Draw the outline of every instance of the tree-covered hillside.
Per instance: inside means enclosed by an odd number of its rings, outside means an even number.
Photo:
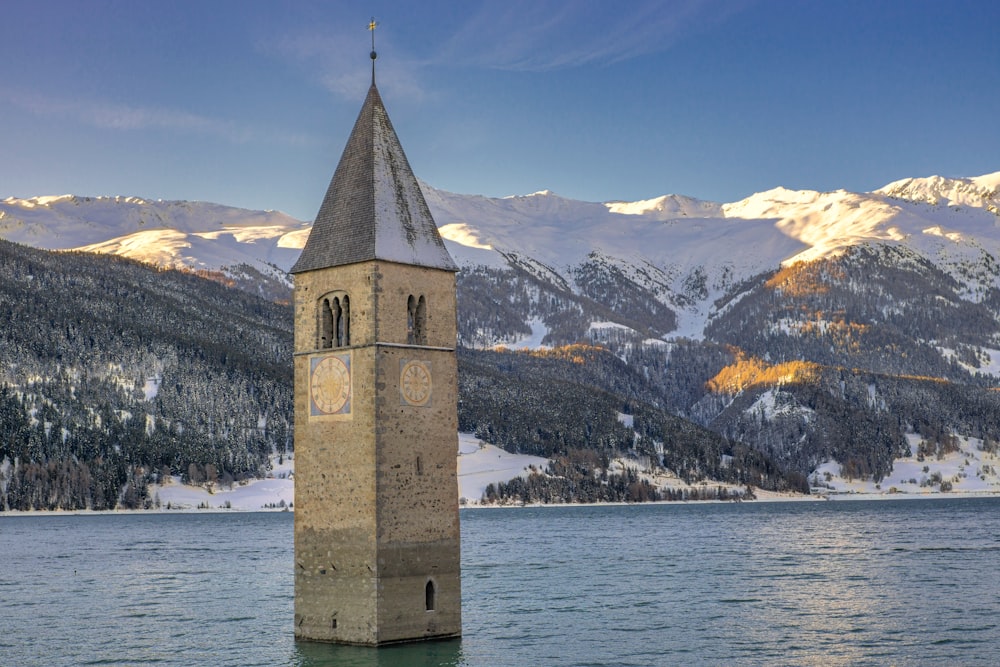
[[[189,273],[161,270],[113,256],[47,252],[0,241],[0,315],[7,324],[0,334],[0,508],[23,509],[146,507],[156,502],[146,494],[147,483],[175,474],[195,483],[229,484],[266,474],[269,456],[292,449],[291,308]],[[657,496],[626,476],[607,475],[610,460],[631,455],[653,468],[668,467],[690,482],[715,479],[770,488],[796,487],[764,456],[667,412],[660,390],[616,356],[597,348],[570,347],[548,353],[460,352],[460,426],[508,449],[553,457],[556,478],[578,473],[581,483],[574,500],[644,500]],[[629,415],[634,422],[627,427],[620,415]]]
[[[159,270],[119,257],[41,251],[0,241],[0,430],[0,509],[141,507],[154,501],[146,496],[146,483],[166,474],[224,483],[265,474],[270,454],[291,447],[291,309],[186,273]]]
[[[625,360],[652,380],[669,409],[770,456],[784,468],[806,474],[830,458],[840,462],[846,477],[880,479],[891,471],[894,459],[909,453],[903,436],[917,433],[931,450],[940,451],[958,434],[994,442],[1000,439],[1000,395],[996,375],[984,372],[1000,340],[997,289],[986,289],[970,299],[966,287],[926,260],[899,246],[860,246],[835,257],[790,266],[739,285],[716,303],[717,314],[709,324],[704,341],[677,341],[667,348],[633,345],[621,348]]]
[[[641,500],[658,497],[634,471],[668,471],[691,484],[709,480],[772,489],[804,489],[806,476],[825,461],[837,460],[846,477],[882,479],[908,450],[907,435],[920,435],[922,451],[939,455],[952,449],[957,434],[977,438],[991,448],[1000,440],[998,289],[982,286],[972,295],[968,285],[903,247],[873,245],[733,283],[717,302],[703,340],[653,340],[674,323],[673,310],[653,308],[656,280],[593,261],[576,275],[589,295],[577,294],[544,267],[521,258],[511,270],[465,268],[459,275],[459,344],[523,337],[540,322],[553,342],[589,341],[545,351],[489,351],[460,348],[459,426],[507,449],[550,457],[552,470],[494,494],[545,500]],[[291,307],[190,273],[160,270],[111,256],[45,252],[0,241],[0,429],[0,507],[9,508],[147,506],[146,484],[170,473],[195,482],[225,484],[266,473],[269,456],[292,448]],[[589,323],[606,318],[619,323],[599,336]],[[616,469],[615,459],[634,461],[636,469]]]
[[[783,471],[765,455],[664,410],[662,394],[643,374],[603,348],[578,345],[538,352],[480,351],[463,350],[460,356],[460,428],[508,450],[554,458],[553,477],[536,479],[531,501],[565,500],[587,502],[606,500],[635,501],[661,497],[645,487],[633,488],[608,474],[609,461],[620,456],[642,461],[646,469],[668,469],[689,484],[710,480],[774,490],[808,491],[805,475]]]

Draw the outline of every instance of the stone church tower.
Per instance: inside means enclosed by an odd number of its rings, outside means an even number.
[[[461,634],[460,541],[456,461],[457,451],[456,266],[446,249],[385,110],[374,79],[300,257],[294,266],[295,386],[295,635],[302,639],[368,645],[457,636]]]

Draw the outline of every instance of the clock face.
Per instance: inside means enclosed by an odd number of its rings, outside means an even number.
[[[430,366],[428,362],[411,360],[402,362],[400,377],[400,392],[404,404],[420,407],[427,406],[430,402],[432,394],[432,383]]]
[[[350,412],[349,400],[351,392],[350,359],[347,355],[331,355],[311,359],[310,392],[312,403],[309,415],[315,416],[320,415],[345,414]]]

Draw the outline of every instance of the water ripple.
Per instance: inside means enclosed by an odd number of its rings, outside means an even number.
[[[375,651],[292,641],[291,514],[0,517],[0,663],[15,665],[284,665],[290,667],[428,665],[456,667],[495,665],[618,665],[709,664],[772,665],[991,664],[1000,650],[1000,584],[994,576],[1000,531],[1000,499],[927,502],[680,505],[463,511],[463,640]]]

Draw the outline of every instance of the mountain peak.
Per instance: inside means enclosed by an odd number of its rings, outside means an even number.
[[[605,206],[610,212],[626,215],[649,215],[656,219],[695,218],[707,218],[722,217],[722,205],[712,202],[675,194],[667,194],[656,198],[631,202],[619,201],[605,202]]]
[[[149,205],[150,201],[139,197],[114,195],[108,196],[83,197],[71,194],[49,196],[39,196],[28,198],[9,197],[1,201],[3,204],[28,209],[39,207],[44,207],[48,208],[60,204],[70,204],[77,205],[94,202],[116,204],[122,204]]]
[[[971,178],[970,181],[981,187],[995,191],[1000,191],[1000,171],[999,171]]]
[[[995,214],[1000,214],[1000,171],[978,177],[966,178],[952,178],[935,175],[927,177],[902,179],[889,184],[873,192],[894,199],[934,206],[966,206],[974,208],[986,209]]]
[[[508,195],[500,199],[507,200],[514,200],[534,198],[542,198],[549,197],[562,198],[558,195],[549,189],[543,189],[528,194],[518,195]]]

